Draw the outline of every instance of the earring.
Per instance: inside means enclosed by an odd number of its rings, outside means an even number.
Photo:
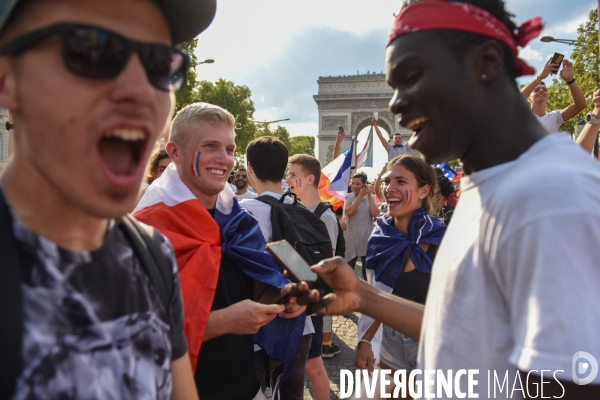
[[[482,80],[484,80],[488,77],[487,76],[486,74],[482,74],[481,77]]]
[[[421,195],[420,198],[421,199],[422,199],[426,196]]]

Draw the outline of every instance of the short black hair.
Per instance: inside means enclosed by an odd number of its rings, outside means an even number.
[[[256,139],[249,143],[246,151],[247,161],[252,167],[256,176],[260,181],[267,182],[279,182],[283,179],[288,162],[288,149],[282,141],[274,137],[264,136]]]
[[[352,178],[352,179],[356,178],[360,178],[362,180],[363,184],[367,184],[366,183],[368,179],[367,174],[363,172],[359,172],[355,174],[354,174]]]

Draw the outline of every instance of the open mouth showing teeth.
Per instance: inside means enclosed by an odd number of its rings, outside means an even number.
[[[220,176],[224,176],[225,172],[224,170],[214,169],[208,169],[208,172],[215,175]]]
[[[98,145],[98,149],[100,158],[110,172],[116,176],[128,176],[133,175],[138,168],[139,161],[145,145],[146,139],[144,132],[138,129],[132,129],[118,128],[107,132],[101,139]]]
[[[419,117],[412,120],[407,124],[407,128],[413,131],[419,131],[425,124],[428,120],[428,118],[426,117]]]
[[[397,205],[401,203],[403,201],[399,198],[388,198],[388,204],[391,205]]]

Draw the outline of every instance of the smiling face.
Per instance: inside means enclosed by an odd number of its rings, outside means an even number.
[[[234,158],[235,144],[233,128],[223,123],[204,121],[200,123],[193,123],[186,127],[182,136],[185,137],[183,144],[172,142],[167,143],[167,150],[175,163],[182,180],[207,208],[213,208],[216,203],[217,196],[224,188],[230,173],[234,165]]]
[[[419,187],[418,182],[414,174],[401,164],[393,164],[389,172],[384,179],[384,188],[383,193],[388,205],[389,215],[395,218],[411,217],[414,211],[423,206],[423,200],[428,194],[430,190],[429,184]]]
[[[53,37],[13,57],[0,57],[0,107],[8,108],[19,131],[15,136],[14,166],[17,174],[24,174],[28,180],[53,198],[58,199],[86,214],[101,218],[118,217],[133,209],[151,147],[165,125],[171,106],[171,97],[168,92],[157,90],[149,83],[142,65],[137,55],[131,56],[124,70],[114,79],[96,80],[76,76],[66,68],[62,58],[60,40]],[[2,43],[36,29],[65,21],[96,25],[138,41],[170,44],[169,29],[161,11],[154,2],[143,0],[107,0],[100,2],[92,0],[37,0],[30,2],[2,36]]]
[[[535,88],[531,94],[528,99],[529,102],[533,104],[546,104],[548,100],[548,91],[545,85],[544,84],[540,84],[535,87]]]
[[[429,165],[463,157],[472,141],[473,129],[471,122],[476,118],[479,99],[468,90],[473,85],[469,82],[470,70],[468,64],[449,51],[448,46],[435,36],[436,31],[407,34],[399,37],[388,47],[386,55],[387,81],[394,90],[394,94],[390,102],[390,111],[401,116],[400,124],[416,133],[410,140],[410,147],[423,153]]]
[[[243,169],[244,170],[237,170],[234,176],[233,181],[233,182],[237,189],[242,189],[247,187],[248,185],[248,175],[247,170]]]

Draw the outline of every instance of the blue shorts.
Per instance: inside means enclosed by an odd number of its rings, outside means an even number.
[[[416,369],[417,364],[418,342],[408,337],[386,325],[383,325],[383,331],[381,348],[380,353],[380,358],[383,363],[395,370],[406,370],[407,376],[409,375],[412,370]]]

